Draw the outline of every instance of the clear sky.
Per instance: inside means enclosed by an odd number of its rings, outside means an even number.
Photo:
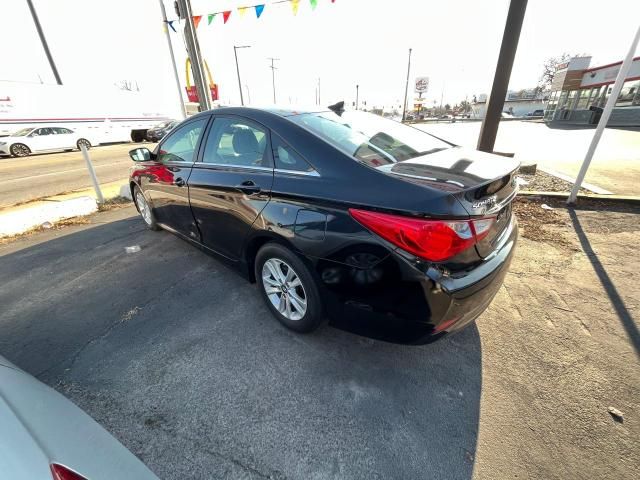
[[[232,45],[252,45],[238,53],[243,84],[253,103],[272,102],[271,74],[267,57],[278,57],[276,79],[278,102],[314,104],[317,79],[321,77],[322,103],[355,99],[355,85],[360,84],[360,99],[370,106],[402,102],[409,47],[413,48],[411,76],[430,76],[430,88],[426,98],[439,102],[444,90],[444,102],[453,103],[490,90],[509,0],[337,0],[317,0],[318,7],[312,12],[309,0],[300,0],[299,13],[293,17],[290,4],[267,4],[259,20],[252,9],[242,18],[236,9],[225,26],[220,15],[209,26],[205,16],[197,30],[204,55],[220,88],[222,103],[240,103]],[[123,78],[137,81],[142,91],[169,105],[175,104],[175,88],[157,0],[33,0],[64,83],[93,86],[97,92]],[[565,52],[592,54],[592,66],[623,59],[640,20],[640,0],[608,0],[604,3],[581,0],[530,0],[509,88],[517,89],[535,86],[545,59]],[[1,80],[54,82],[24,0],[1,0],[0,9]],[[194,14],[206,14],[258,3],[264,0],[192,0]],[[185,54],[180,25],[172,36],[181,79],[184,83]],[[175,18],[173,1],[165,0],[169,18]]]

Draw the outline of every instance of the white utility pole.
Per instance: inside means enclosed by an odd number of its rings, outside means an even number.
[[[104,204],[104,198],[99,185],[95,170],[90,159],[88,151],[86,146],[84,143],[80,143],[80,148],[88,169],[90,176],[97,198],[97,204]]]
[[[182,119],[185,119],[187,115],[182,95],[182,92],[178,73],[175,61],[175,58],[170,35],[169,28],[167,21],[166,12],[164,4],[164,0],[159,0],[160,7],[163,20],[163,26],[165,33],[172,66],[173,71],[175,79],[177,91],[177,96],[181,110]]]
[[[610,95],[605,106],[591,142],[580,170],[567,201],[568,204],[575,204],[577,198],[577,194],[581,186],[596,149],[615,105],[633,61],[633,57],[638,45],[640,38],[640,27],[639,25],[629,50],[620,68]],[[605,86],[605,89],[609,87]]]

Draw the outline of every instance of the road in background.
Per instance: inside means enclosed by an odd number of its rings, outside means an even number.
[[[82,154],[78,151],[60,153],[40,154],[22,158],[0,157],[0,208],[9,206],[43,197],[85,188],[92,186],[91,181]],[[138,144],[129,143],[94,147],[89,152],[97,174],[99,182],[103,184],[126,179],[132,162],[128,155],[129,150],[141,146],[147,146],[151,144]]]
[[[562,173],[575,178],[583,162],[585,154],[595,131],[590,127],[562,128],[550,128],[544,123],[525,121],[505,121],[500,124],[494,151],[515,153],[515,158],[523,162],[532,162],[548,170]],[[637,185],[640,180],[640,128],[607,128],[604,133],[588,172],[585,181],[620,195],[640,195]],[[476,149],[481,122],[458,122],[454,123],[415,124],[416,127],[459,145]]]

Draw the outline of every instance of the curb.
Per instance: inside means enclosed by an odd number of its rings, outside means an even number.
[[[640,196],[615,195],[595,194],[583,194],[579,193],[577,196],[578,199],[591,200],[595,200],[614,203],[631,203],[640,205]],[[544,197],[558,199],[568,199],[570,193],[568,192],[529,191],[522,190],[518,192],[518,196],[531,197]]]
[[[88,215],[97,211],[98,206],[94,198],[83,196],[58,202],[38,202],[37,204],[14,209],[0,214],[0,238],[13,236],[23,233],[46,223],[53,224],[58,221],[80,216]]]

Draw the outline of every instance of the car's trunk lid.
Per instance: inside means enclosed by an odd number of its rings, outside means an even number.
[[[423,185],[428,188],[439,190],[450,194],[459,201],[471,217],[495,216],[496,220],[493,224],[489,233],[476,247],[479,255],[484,258],[493,251],[502,233],[508,224],[511,217],[511,203],[517,192],[516,174],[520,162],[510,158],[459,147],[451,147],[393,164],[378,167],[378,169],[387,173],[397,175],[409,181]]]

